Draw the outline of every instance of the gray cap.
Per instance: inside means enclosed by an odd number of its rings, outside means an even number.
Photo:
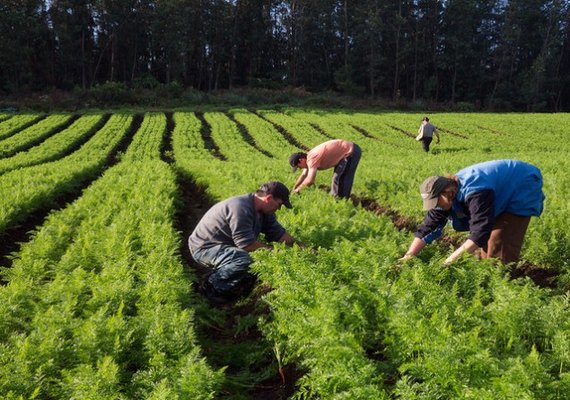
[[[423,202],[423,209],[427,211],[432,209],[437,206],[438,198],[439,194],[452,183],[452,180],[442,176],[431,176],[424,181],[420,186],[420,192]]]

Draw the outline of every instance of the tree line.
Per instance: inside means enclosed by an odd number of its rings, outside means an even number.
[[[285,88],[302,87],[309,91],[328,91],[408,102],[469,103],[478,108],[531,111],[557,111],[570,109],[570,3],[566,0],[189,0],[1,0],[0,5],[0,92],[7,94],[54,89],[89,89],[108,82],[118,82],[129,86],[148,87],[172,83],[206,92],[241,87]]]

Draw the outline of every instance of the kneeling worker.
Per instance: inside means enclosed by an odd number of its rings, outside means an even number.
[[[282,242],[291,246],[295,241],[278,222],[275,213],[283,205],[288,208],[292,208],[289,198],[290,191],[283,183],[274,181],[263,184],[256,192],[233,197],[218,203],[208,210],[189,237],[188,243],[192,257],[197,262],[214,270],[206,279],[201,287],[204,294],[212,303],[219,304],[225,303],[247,294],[257,278],[249,272],[249,266],[253,261],[249,253],[261,248],[271,249],[271,246],[258,240],[259,233],[263,233],[267,242]]]
[[[498,258],[504,263],[514,262],[519,259],[524,238],[531,216],[539,216],[543,210],[544,195],[542,191],[543,180],[540,170],[534,166],[518,160],[497,160],[476,164],[465,168],[450,177],[434,176],[427,178],[420,186],[420,193],[423,200],[424,210],[428,211],[423,223],[418,229],[414,239],[405,255],[399,260],[406,260],[418,254],[424,246],[439,238],[448,219],[456,231],[470,231],[468,239],[446,259],[444,265],[451,263],[465,252],[472,253],[481,247],[482,258]]]

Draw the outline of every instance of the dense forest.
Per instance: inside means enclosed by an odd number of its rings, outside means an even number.
[[[176,85],[205,92],[246,87],[278,89],[296,87],[313,92],[331,91],[354,96],[400,100],[411,103],[426,101],[450,104],[467,103],[478,109],[537,111],[570,111],[570,2],[566,0],[168,0],[1,0],[0,5],[0,94],[7,95],[54,90],[88,90],[110,82],[132,87],[154,87],[162,85]]]

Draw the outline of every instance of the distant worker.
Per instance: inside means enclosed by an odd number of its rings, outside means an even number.
[[[429,122],[428,116],[424,117],[420,126],[418,130],[418,134],[416,138],[417,140],[422,142],[422,147],[425,152],[429,152],[429,148],[433,138],[434,133],[438,141],[436,143],[440,144],[440,137],[436,127]]]
[[[519,258],[521,249],[531,216],[540,216],[543,210],[544,195],[542,189],[543,182],[541,171],[533,165],[518,160],[495,160],[469,166],[448,177],[434,176],[427,178],[420,186],[420,193],[423,200],[423,209],[428,211],[423,223],[415,233],[415,237],[406,253],[400,260],[406,260],[418,254],[424,246],[439,238],[448,219],[456,231],[470,231],[468,239],[446,259],[444,265],[452,263],[465,252],[472,253],[481,247],[481,258],[498,258],[504,263],[516,262]]]
[[[323,143],[315,147],[307,153],[300,152],[292,154],[289,158],[289,162],[295,172],[297,168],[302,168],[302,173],[298,178],[293,188],[293,192],[298,193],[304,188],[313,184],[315,181],[317,170],[325,170],[330,168],[334,168],[334,172],[331,185],[331,194],[336,197],[341,198],[349,198],[351,193],[356,170],[361,157],[361,149],[357,144],[345,140],[335,139]]]
[[[258,236],[263,233],[267,242],[282,242],[289,246],[293,245],[295,241],[278,222],[275,213],[283,205],[288,208],[292,208],[289,198],[289,189],[281,182],[274,181],[263,184],[256,192],[233,197],[216,204],[207,211],[189,237],[188,244],[193,259],[200,264],[213,269],[212,273],[204,280],[201,289],[206,298],[215,304],[223,304],[248,294],[257,278],[249,272],[249,266],[253,261],[249,253],[259,249],[272,249],[270,245],[258,240]]]

